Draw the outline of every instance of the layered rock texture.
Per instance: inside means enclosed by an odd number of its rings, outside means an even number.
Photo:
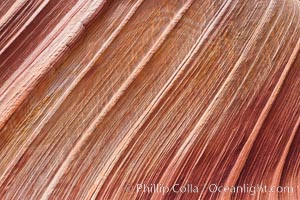
[[[300,200],[300,1],[295,0],[0,0],[0,199],[155,199],[269,199]],[[169,192],[161,192],[160,188],[169,188]]]

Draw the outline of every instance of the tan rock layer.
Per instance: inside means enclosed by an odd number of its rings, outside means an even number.
[[[146,0],[17,0],[0,2],[0,184],[0,199],[288,199],[300,199],[300,194],[300,25],[300,2],[296,0]],[[270,186],[293,187],[293,192],[212,192],[208,187],[213,184],[224,187],[253,186],[261,185]],[[171,188],[174,184],[199,186],[198,192],[148,192],[138,190],[137,184],[157,185]]]

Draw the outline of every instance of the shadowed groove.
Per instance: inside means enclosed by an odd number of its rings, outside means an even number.
[[[147,63],[159,48],[162,44],[168,35],[176,25],[193,1],[194,0],[190,0],[179,10],[177,15],[175,15],[173,19],[153,46],[150,51],[143,59],[132,73],[119,89],[97,117],[90,126],[84,133],[71,152],[66,160],[62,165],[59,172],[55,174],[59,177],[55,177],[51,180],[55,181],[49,184],[49,188],[54,188],[57,183],[59,179],[63,174],[68,167],[70,161],[74,159],[73,157],[84,143],[85,141],[90,135],[101,121],[112,108],[118,100],[123,94],[129,86],[140,73],[143,69]],[[49,196],[51,192],[50,190],[48,194],[47,190],[44,194]]]
[[[1,88],[1,95],[0,102],[3,102],[0,106],[1,111],[0,122],[0,129],[2,129],[4,125],[9,119],[13,113],[24,101],[26,97],[42,77],[44,75],[50,70],[54,62],[61,58],[65,52],[67,48],[67,44],[72,41],[72,36],[76,38],[83,31],[83,27],[79,22],[75,21],[76,26],[74,28],[74,24],[69,24],[68,30],[65,26],[65,31],[69,31],[72,26],[74,32],[68,33],[72,35],[66,36],[64,41],[58,45],[53,43],[50,45],[48,40],[48,49],[51,48],[50,52],[46,52],[47,47],[43,47],[44,53],[39,57],[35,54],[30,55],[36,58],[28,62],[32,62],[33,62],[30,68],[28,67],[28,63],[23,64],[26,68],[19,68],[8,80],[13,79],[9,84],[7,80]],[[12,88],[11,85],[13,83],[21,88],[19,92],[12,92],[17,89],[16,87]],[[30,82],[22,83],[22,77],[27,77],[25,76],[29,77]],[[75,10],[78,11],[78,15],[85,11],[79,12],[75,6]],[[75,15],[75,13],[71,13],[71,17]],[[49,57],[49,53],[51,56],[48,60],[45,58]],[[57,37],[57,41],[61,38]],[[45,60],[48,62],[45,65]],[[64,37],[62,34],[59,36]],[[18,81],[18,83],[14,82]]]
[[[62,95],[59,101],[55,104],[56,106],[53,106],[54,110],[51,112],[49,116],[51,117],[51,114],[55,113],[59,107],[60,106],[63,101],[64,103],[65,98],[73,91],[76,86],[84,76],[90,68],[87,67],[86,70],[81,73],[82,74],[78,76],[71,86],[69,86],[65,93],[65,95]],[[108,46],[113,39],[113,36],[115,35],[116,37],[116,34],[114,34],[113,33],[109,39],[111,41],[105,44],[107,45],[105,46],[100,49],[100,54]],[[45,124],[46,123],[41,123],[42,127],[38,127],[34,132],[40,132],[40,131],[43,127]],[[95,61],[99,55],[99,53],[97,57],[97,55],[89,62],[91,63],[95,62]],[[117,33],[124,25],[124,23],[122,23],[116,31]],[[124,21],[126,23],[130,17],[126,17]],[[34,136],[33,138],[29,140],[29,143],[30,144],[30,141],[32,141],[34,140]],[[139,6],[137,6],[133,9],[135,9]],[[25,145],[29,147],[31,145],[27,145]],[[142,1],[140,1],[139,5]],[[89,65],[87,66],[91,66],[93,65]],[[47,116],[46,119],[44,120],[47,120]],[[57,109],[56,108],[57,106]]]
[[[34,137],[34,135],[30,140],[29,138],[29,144],[32,143],[30,141],[32,141]],[[4,182],[3,181],[3,176],[0,180],[1,180],[0,183]],[[21,153],[20,155],[15,158],[17,158],[21,156],[23,154]],[[8,168],[7,169],[7,170],[11,170],[11,167],[10,167]],[[28,147],[29,145],[24,145]],[[1,174],[2,176],[4,175],[2,174]],[[38,131],[37,129],[36,131]],[[5,172],[4,174],[6,174]],[[2,128],[2,130],[3,130],[3,129]],[[25,149],[26,149],[26,148],[25,147]],[[24,152],[24,149],[23,150]]]
[[[202,116],[199,121],[193,129],[188,138],[187,138],[182,146],[182,147],[187,150],[184,151],[188,151],[189,147],[188,145],[190,144],[191,145],[193,144],[192,139],[196,135],[193,133],[199,130],[200,128],[205,122],[209,116],[210,111],[214,105],[217,100],[218,102],[220,98],[221,100],[220,96],[222,96],[222,92],[224,91],[224,88],[228,87],[228,81],[229,83],[232,79],[232,77],[235,72],[238,68],[239,67],[239,63],[242,62],[241,60],[245,59],[245,54],[246,56],[249,50],[250,52],[250,46],[254,44],[252,43],[255,42],[255,36],[257,37],[256,33],[257,34],[259,33],[259,29],[263,27],[263,24],[261,24],[261,25],[257,27],[257,29],[251,38],[248,42],[245,49],[244,49],[242,54],[239,59],[235,65],[234,69],[232,69],[230,73],[215,96],[212,102],[210,103],[205,112]],[[181,160],[175,156],[173,160],[179,164],[178,160]],[[178,152],[181,153],[177,156],[186,156],[180,151]],[[165,170],[169,173],[171,172],[169,170]],[[171,163],[170,166],[174,167]]]
[[[170,173],[170,170],[165,170],[169,173]],[[170,165],[173,167],[175,166]],[[173,159],[176,160],[178,159]],[[191,142],[190,144],[192,144]],[[224,83],[224,85],[225,85],[225,84]],[[211,103],[211,105],[212,105],[212,104]],[[183,146],[184,146],[184,145],[183,144]]]
[[[300,196],[299,183],[300,166],[299,133],[299,94],[300,2],[296,0],[256,0],[252,1],[232,0],[171,0],[67,0],[14,0],[0,2],[0,95],[0,199],[211,199],[296,199]],[[275,185],[284,188],[293,188],[294,192],[224,192],[211,192],[208,188],[211,183],[224,187],[267,186]],[[166,193],[140,190],[138,184],[148,187],[163,186],[198,186],[199,192],[180,192],[170,191]]]
[[[209,28],[218,22],[212,22],[200,37],[185,58],[178,68],[166,84],[155,98],[150,104],[147,108],[146,110],[133,126],[133,128],[128,132],[132,133],[127,135],[129,139],[124,140],[125,144],[119,144],[119,146],[115,149],[120,152],[121,151],[128,147],[128,145],[132,140],[133,136],[144,123],[148,120],[151,113],[152,113],[162,100],[166,98],[166,96],[172,88],[180,79],[187,69],[186,69],[189,64],[192,60],[192,59],[199,50],[199,49],[203,43],[203,42],[208,36],[211,29],[212,28]],[[111,165],[120,157],[112,157],[113,161],[108,161],[109,165],[106,169],[109,169]],[[92,193],[97,195],[100,189],[101,185],[98,180],[95,185],[98,185],[98,192],[94,192]],[[104,182],[103,178],[101,175],[102,182]],[[106,171],[105,174],[107,173]]]
[[[228,178],[227,182],[224,184],[229,185],[233,185],[233,183],[237,181],[237,177],[240,173],[243,167],[244,166],[240,163],[245,163],[246,159],[257,136],[263,124],[269,113],[272,106],[282,87],[295,60],[300,48],[300,40],[299,40],[295,49],[287,65],[281,75],[280,78],[267,103],[259,117],[255,126],[244,146],[237,160],[235,165],[234,165],[231,173]],[[292,135],[291,138],[293,137]]]

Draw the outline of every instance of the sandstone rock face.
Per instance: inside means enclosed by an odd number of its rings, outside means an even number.
[[[300,1],[294,0],[1,0],[0,5],[0,199],[188,199],[281,199],[292,200],[300,198]]]

